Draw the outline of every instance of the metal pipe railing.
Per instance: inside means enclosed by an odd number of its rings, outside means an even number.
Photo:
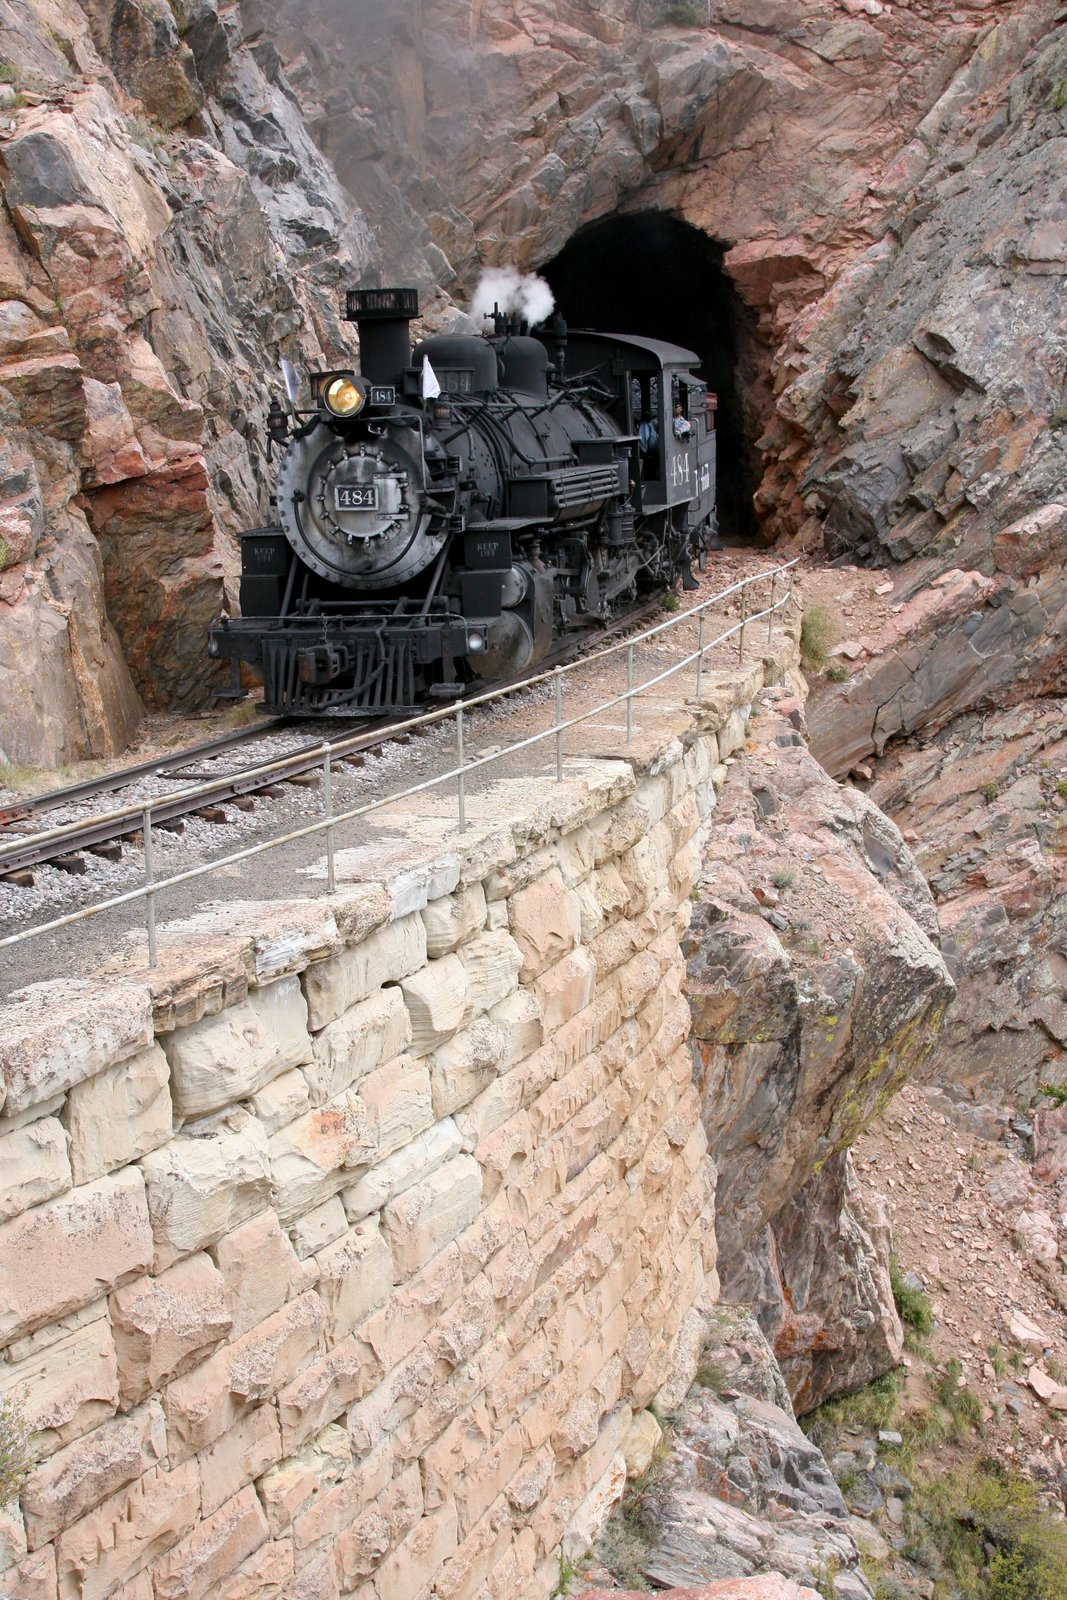
[[[157,958],[156,905],[160,892],[239,864],[272,849],[326,833],[327,894],[336,893],[334,845],[337,827],[455,780],[457,787],[458,828],[466,830],[466,786],[469,775],[551,738],[555,741],[556,782],[563,779],[563,734],[624,703],[626,710],[626,744],[633,743],[633,700],[695,664],[698,698],[702,688],[705,657],[710,650],[738,636],[739,660],[743,660],[746,626],[767,618],[769,646],[777,612],[787,613],[794,594],[791,579],[781,600],[776,597],[777,579],[798,565],[799,557],[768,571],[744,579],[630,640],[623,640],[566,665],[557,666],[523,681],[436,709],[404,722],[404,730],[433,725],[451,716],[456,718],[456,766],[397,792],[339,812],[333,811],[332,763],[367,738],[364,734],[323,746],[323,816],[316,821],[161,879],[155,875],[151,800],[97,815],[95,821],[127,820],[140,814],[145,852],[145,879],[141,886],[0,939],[0,948],[12,946],[143,898],[146,902],[149,966],[154,968]],[[547,728],[472,760],[465,758],[465,718],[470,711],[551,680],[555,714]],[[565,675],[593,667],[625,649],[627,657],[626,690],[568,718],[563,718],[562,689]],[[694,619],[698,619],[698,648],[644,682],[634,684],[634,649]],[[736,594],[742,595],[740,621],[708,641],[705,636],[706,612]],[[218,778],[167,797],[202,804],[227,781]],[[307,761],[305,752],[250,767],[247,772],[280,777],[297,761]],[[747,589],[771,579],[771,604],[756,613],[748,613]],[[85,819],[34,836],[45,840],[66,838],[85,826]],[[0,847],[0,872],[3,868],[3,851]]]

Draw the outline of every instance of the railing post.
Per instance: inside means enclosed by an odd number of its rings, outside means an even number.
[[[154,883],[154,859],[151,808],[150,804],[144,807],[142,818],[142,828],[145,868],[147,925],[148,947],[148,967],[153,970],[157,963],[156,917]]]
[[[777,573],[773,572],[771,579],[771,586],[770,609],[768,619],[768,635],[767,639],[768,647],[772,644],[773,634]]]
[[[738,654],[739,664],[743,664],[745,643],[745,630],[747,614],[747,585],[741,588],[741,619],[739,635]]]
[[[465,831],[466,823],[465,809],[464,742],[464,708],[461,701],[456,704],[456,736],[458,779],[458,823],[460,832]]]
[[[556,754],[556,782],[562,782],[563,774],[562,739],[562,668],[557,666],[554,675],[555,722],[556,732],[555,742]]]
[[[332,785],[331,747],[327,742],[324,746],[323,763],[323,792],[324,814],[327,821],[326,836],[327,870],[327,892],[332,895],[336,892],[335,859],[334,855]]]
[[[699,619],[698,648],[696,679],[696,697],[698,701],[701,697],[702,689],[703,661],[705,642],[705,610],[701,608]]]
[[[627,684],[626,707],[626,743],[628,747],[632,742],[633,730],[633,645],[629,644],[627,650]]]

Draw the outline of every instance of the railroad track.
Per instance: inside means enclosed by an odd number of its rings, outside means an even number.
[[[47,864],[77,875],[88,871],[87,855],[120,861],[124,844],[142,836],[149,805],[152,827],[177,834],[191,815],[221,825],[231,820],[224,808],[251,809],[254,797],[276,799],[287,787],[318,784],[329,748],[338,747],[330,766],[362,767],[368,755],[391,743],[406,744],[435,725],[425,721],[427,712],[413,712],[410,717],[384,725],[363,719],[339,728],[324,720],[320,737],[282,757],[274,756],[213,777],[191,777],[189,768],[292,726],[290,719],[278,718],[175,752],[172,756],[115,771],[0,809],[0,883],[33,888],[35,869]],[[196,786],[51,829],[47,828],[4,844],[3,831],[32,821],[42,814],[127,788],[141,780],[157,776],[192,781]],[[661,607],[654,601],[617,620],[614,624],[553,653],[538,669],[544,672],[598,648],[606,641],[638,630]],[[519,675],[492,688],[499,690],[528,681]],[[442,706],[439,717],[448,716],[450,706]]]

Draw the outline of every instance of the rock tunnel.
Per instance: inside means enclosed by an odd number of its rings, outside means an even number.
[[[664,213],[650,212],[602,219],[578,231],[555,258],[539,268],[555,292],[558,308],[570,325],[614,332],[641,334],[683,345],[699,354],[701,374],[719,397],[719,526],[727,539],[749,538],[756,532],[752,498],[759,476],[756,453],[745,422],[744,394],[738,375],[738,349],[747,338],[750,316],[723,266],[725,246],[686,222]]]

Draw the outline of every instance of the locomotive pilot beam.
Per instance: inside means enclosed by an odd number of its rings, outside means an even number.
[[[715,542],[715,438],[713,406],[691,352],[653,340],[588,332],[570,334],[558,316],[540,336],[497,312],[491,333],[436,335],[411,350],[408,325],[419,309],[414,289],[349,290],[344,314],[360,328],[361,367],[311,374],[312,408],[302,412],[273,401],[268,418],[269,448],[280,450],[275,524],[242,534],[241,617],[221,619],[208,635],[211,656],[248,665],[262,680],[264,705],[273,713],[306,715],[338,709],[383,715],[417,709],[432,698],[458,696],[471,681],[510,677],[536,667],[560,637],[602,626],[647,594],[691,579],[689,562]]]

